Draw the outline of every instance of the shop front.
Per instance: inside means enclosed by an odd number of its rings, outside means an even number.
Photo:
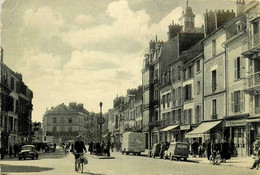
[[[166,127],[160,130],[161,136],[160,141],[168,142],[177,141],[179,140],[180,136],[180,131],[179,127],[180,129],[179,125],[172,125],[167,127]]]
[[[225,129],[224,136],[226,140],[230,143],[232,154],[234,156],[244,157],[250,155],[250,131],[246,118],[241,118],[239,119],[229,120],[225,120]]]
[[[254,148],[254,142],[258,139],[260,138],[260,117],[254,118],[256,117],[248,117],[246,121],[247,121],[248,125],[248,129],[247,132],[248,130],[249,143],[250,155],[253,154]]]
[[[221,124],[222,121],[207,121],[200,124],[200,125],[193,130],[184,135],[186,139],[192,139],[201,138],[201,142],[203,143],[204,141],[208,139],[213,140],[217,139],[221,140],[223,137],[222,125]]]
[[[159,129],[155,127],[156,128],[153,128],[151,132],[152,139],[151,142],[153,146],[154,144],[159,142],[160,134]]]

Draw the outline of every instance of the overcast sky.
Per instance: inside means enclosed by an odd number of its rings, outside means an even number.
[[[12,69],[17,72],[22,73],[24,81],[34,93],[33,103],[34,107],[32,121],[42,121],[42,117],[45,112],[46,108],[50,108],[62,103],[68,104],[70,102],[83,103],[85,108],[90,111],[99,112],[99,102],[103,101],[103,112],[107,112],[112,106],[113,100],[117,94],[121,95],[125,95],[128,88],[134,88],[141,84],[141,71],[144,54],[147,50],[149,42],[157,34],[159,40],[166,40],[168,26],[172,20],[177,22],[186,3],[184,0],[67,0],[5,0],[2,6],[2,12],[1,16],[2,26],[2,45],[5,50],[4,62]],[[228,10],[234,9],[235,2],[231,0],[190,0],[189,3],[196,15],[196,26],[201,26],[203,21],[203,14],[206,9],[223,9]]]

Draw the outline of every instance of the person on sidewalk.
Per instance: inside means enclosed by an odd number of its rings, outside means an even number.
[[[9,154],[10,158],[11,158],[13,154],[13,150],[11,144],[9,147]]]
[[[211,143],[209,139],[207,139],[206,144],[206,152],[208,160],[209,160],[209,159],[211,155]]]
[[[14,146],[14,157],[16,158],[19,151],[19,147],[17,143],[15,143]]]
[[[260,163],[260,147],[259,147],[256,154],[256,159],[253,165],[250,169],[253,169],[257,167],[257,165],[259,165]],[[258,169],[259,168],[257,168],[257,169]]]
[[[4,159],[6,152],[4,146],[2,145],[0,149],[1,157],[1,159]]]
[[[224,138],[223,140],[222,138],[221,145],[221,156],[222,162],[224,162],[225,163],[227,159],[230,159],[229,146],[229,145]]]

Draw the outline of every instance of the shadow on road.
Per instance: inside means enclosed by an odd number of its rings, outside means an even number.
[[[53,169],[53,168],[42,167],[32,166],[15,165],[10,165],[6,164],[5,165],[1,165],[1,170],[3,173],[4,175],[4,172],[36,172],[49,171]]]
[[[106,175],[104,174],[99,174],[88,172],[84,172],[81,174],[92,175]]]

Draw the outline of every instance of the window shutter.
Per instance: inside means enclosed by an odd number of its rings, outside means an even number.
[[[234,63],[234,80],[238,79],[237,78],[237,58],[235,58]]]
[[[234,93],[231,93],[231,113],[234,113]]]
[[[241,95],[240,100],[240,107],[241,105],[240,110],[242,112],[244,112],[244,106],[245,104],[244,103],[245,99],[244,101],[245,96],[243,91],[241,91],[240,94]]]
[[[244,57],[241,57],[240,60],[240,76],[241,78],[245,77],[245,73],[246,69],[245,63],[246,61]]]

